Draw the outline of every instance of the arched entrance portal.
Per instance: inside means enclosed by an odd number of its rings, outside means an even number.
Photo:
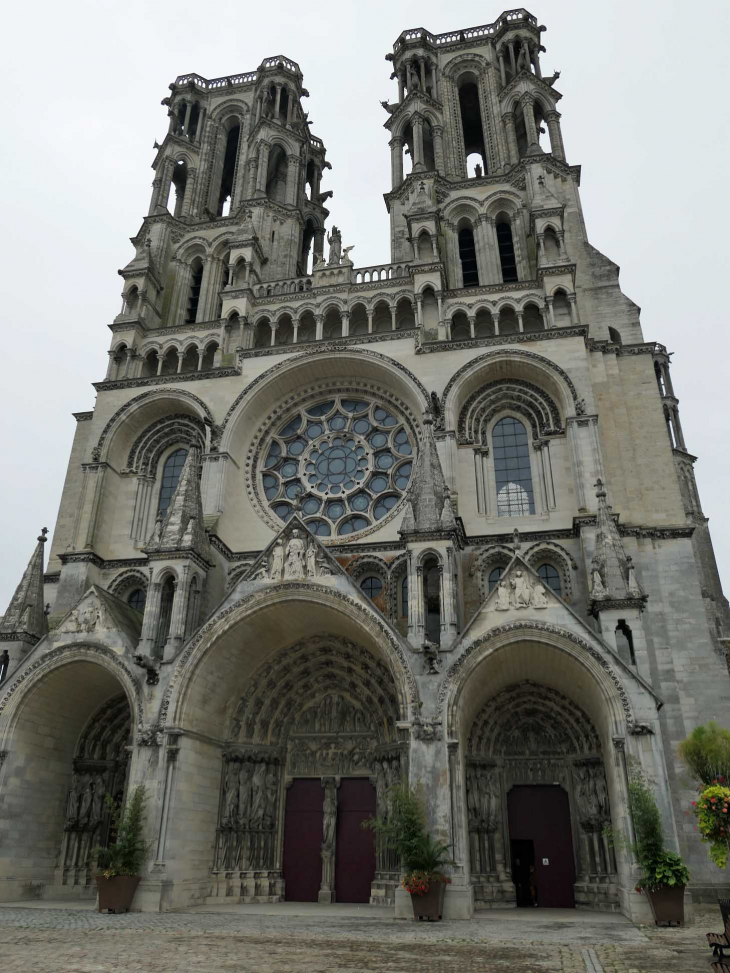
[[[94,896],[95,892],[93,850],[109,840],[109,816],[104,802],[105,795],[124,796],[132,731],[132,715],[129,700],[133,693],[125,672],[113,660],[107,661],[98,649],[69,647],[37,672],[25,672],[0,702],[0,734],[7,747],[0,771],[0,900]]]
[[[259,667],[234,708],[228,741],[223,750],[223,770],[213,875],[214,895],[241,895],[244,901],[280,897],[309,901],[368,901],[371,895],[382,901],[393,899],[399,868],[389,852],[375,846],[371,832],[361,829],[361,821],[375,813],[387,814],[387,790],[404,773],[405,752],[396,727],[399,699],[390,669],[362,646],[339,635],[318,635],[304,638]]]
[[[478,905],[505,904],[601,908],[617,908],[616,862],[603,832],[611,817],[600,737],[587,714],[576,703],[553,688],[523,680],[500,691],[476,715],[469,734],[466,753],[466,785],[471,873]]]

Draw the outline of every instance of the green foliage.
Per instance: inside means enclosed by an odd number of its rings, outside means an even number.
[[[385,847],[396,852],[407,874],[403,886],[409,888],[409,883],[424,886],[426,892],[431,881],[450,881],[440,872],[441,868],[452,862],[449,856],[449,846],[435,840],[426,830],[425,813],[421,796],[405,785],[391,788],[392,809],[387,818],[371,818],[363,822],[363,827],[372,829],[383,842]]]
[[[730,780],[730,731],[721,727],[713,720],[706,724],[696,727],[692,732],[679,746],[678,751],[680,757],[693,775],[706,785]]]
[[[629,797],[636,841],[633,850],[644,874],[637,888],[653,889],[668,886],[685,885],[689,882],[690,874],[680,856],[664,849],[664,834],[660,813],[653,794],[639,768],[633,768],[629,775]]]
[[[97,855],[97,866],[106,879],[124,875],[135,876],[139,874],[144,864],[147,851],[147,844],[143,838],[146,793],[144,785],[140,784],[133,791],[124,809],[119,805],[114,803],[110,795],[106,794],[106,803],[111,813],[111,831],[117,835],[114,843],[105,848],[94,849]]]
[[[710,845],[709,852],[710,857],[717,866],[722,869],[726,868],[730,846],[730,825],[727,820],[730,816],[730,788],[720,784],[713,784],[703,789],[697,802],[693,802],[693,809],[698,818],[698,826],[702,837],[702,841]]]

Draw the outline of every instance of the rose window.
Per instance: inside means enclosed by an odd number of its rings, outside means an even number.
[[[311,532],[323,537],[348,535],[365,529],[382,520],[395,508],[409,484],[413,468],[414,438],[410,429],[391,407],[369,399],[333,396],[303,407],[287,417],[264,444],[259,465],[260,484],[270,508],[282,521],[287,521],[297,508]]]

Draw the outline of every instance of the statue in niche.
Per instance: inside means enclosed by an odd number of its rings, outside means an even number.
[[[81,795],[78,819],[80,823],[85,823],[89,815],[93,799],[94,789],[94,784],[91,778],[87,776],[85,785]]]
[[[233,825],[239,800],[239,767],[237,763],[229,761],[227,767],[224,787],[223,812],[221,818],[221,825],[224,827],[229,827]]]
[[[484,826],[489,832],[497,827],[499,804],[499,784],[497,778],[497,772],[481,766],[478,771],[479,800],[480,816]]]
[[[103,816],[104,806],[104,801],[106,790],[103,776],[100,774],[94,778],[94,791],[91,808],[90,817],[90,826],[94,827],[101,822]]]
[[[426,638],[423,644],[424,661],[426,668],[426,674],[439,674],[440,670],[439,659],[439,650],[440,648],[438,644]]]
[[[313,578],[317,576],[316,563],[317,548],[314,542],[310,542],[307,548],[306,555],[306,572],[308,577]]]
[[[325,792],[323,808],[323,837],[321,849],[322,865],[322,877],[321,888],[329,891],[332,887],[334,875],[334,855],[337,809],[336,785],[328,782],[325,786]]]
[[[276,765],[270,764],[266,773],[265,782],[266,809],[264,816],[264,827],[267,829],[273,829],[276,818],[276,814],[279,794],[279,777]]]
[[[329,247],[328,266],[339,265],[341,257],[342,241],[340,230],[335,226],[333,226],[331,234],[328,233],[327,240]]]
[[[511,606],[510,591],[507,585],[506,581],[499,581],[497,588],[497,593],[495,601],[495,609],[502,611],[509,610]]]
[[[261,827],[265,808],[266,792],[265,794],[266,764],[262,762],[255,765],[253,772],[251,786],[251,800],[250,821],[249,825],[251,829],[257,829]]]
[[[290,580],[300,580],[306,576],[305,565],[305,542],[299,530],[295,528],[292,533],[288,542],[286,552],[286,559],[284,567],[284,578]]]
[[[510,585],[512,590],[513,604],[514,608],[524,608],[530,606],[532,590],[528,577],[521,570],[517,570],[510,581]]]
[[[78,817],[80,795],[81,793],[81,780],[76,773],[72,778],[71,787],[68,798],[66,818],[66,824],[71,825],[75,823]]]
[[[469,769],[467,780],[467,804],[470,828],[477,828],[481,817],[481,811],[480,796],[478,782],[478,768],[472,765]]]
[[[275,544],[273,550],[269,575],[272,580],[277,581],[281,580],[284,566],[285,549],[283,541],[279,538]]]
[[[544,609],[548,607],[548,600],[544,586],[540,584],[536,584],[533,590],[532,597],[532,607],[536,609]]]
[[[246,761],[241,764],[239,778],[239,784],[238,815],[239,823],[244,827],[248,826],[251,810],[252,783],[253,767],[250,762]]]

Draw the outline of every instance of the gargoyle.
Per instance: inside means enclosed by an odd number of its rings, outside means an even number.
[[[389,104],[387,100],[380,101],[380,105],[391,115],[396,111],[399,106],[396,104]]]

